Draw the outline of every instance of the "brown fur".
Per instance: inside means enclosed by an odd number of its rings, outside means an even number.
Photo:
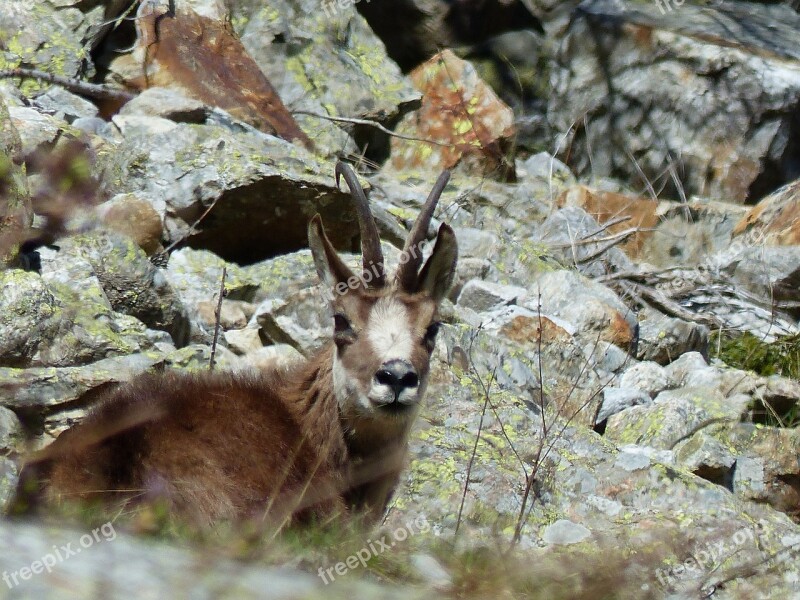
[[[338,421],[336,401],[329,392],[330,348],[324,349],[317,358],[289,372],[243,373],[145,374],[108,395],[79,426],[65,432],[27,468],[31,473],[22,472],[23,487],[31,475],[39,478],[35,491],[45,495],[38,499],[50,503],[101,498],[105,502],[166,501],[174,512],[202,525],[221,520],[263,516],[270,509],[270,519],[280,521],[287,514],[322,517],[344,509],[340,496],[346,451],[341,433],[335,429]],[[297,390],[307,391],[306,397],[298,397]]]

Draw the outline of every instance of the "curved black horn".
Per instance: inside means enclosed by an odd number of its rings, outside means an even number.
[[[338,188],[340,177],[344,177],[347,183],[354,201],[359,222],[361,241],[363,273],[364,280],[369,282],[371,287],[383,287],[385,283],[384,259],[382,253],[379,233],[371,213],[366,196],[352,168],[347,163],[337,162],[335,169],[336,183]]]
[[[426,238],[433,214],[439,199],[450,177],[450,171],[446,170],[441,173],[432,189],[421,210],[407,238],[403,251],[406,262],[401,264],[396,275],[397,284],[399,288],[410,293],[414,293],[417,283],[418,272],[422,262],[422,253],[419,246]]]

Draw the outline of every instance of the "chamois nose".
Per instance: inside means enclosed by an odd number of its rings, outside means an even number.
[[[403,360],[396,359],[388,361],[377,371],[375,376],[378,383],[389,386],[393,390],[396,400],[405,388],[413,388],[418,385],[419,379],[416,371],[412,365],[408,362]]]

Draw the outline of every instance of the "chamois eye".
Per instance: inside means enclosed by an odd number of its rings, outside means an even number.
[[[435,340],[436,336],[440,329],[442,324],[438,321],[431,323],[427,328],[423,340],[424,344],[430,349],[432,350]]]
[[[356,335],[349,320],[348,320],[346,316],[340,313],[336,313],[334,316],[334,333],[333,338],[337,346],[342,346],[351,343],[355,341]]]
[[[352,327],[350,322],[345,315],[338,313],[333,315],[334,323],[334,333],[345,333],[352,332]]]

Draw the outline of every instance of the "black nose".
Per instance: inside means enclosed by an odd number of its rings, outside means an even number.
[[[412,365],[408,362],[403,360],[396,359],[388,361],[377,371],[375,376],[378,383],[389,386],[393,390],[396,400],[405,388],[413,388],[418,385],[419,379],[416,371]]]

